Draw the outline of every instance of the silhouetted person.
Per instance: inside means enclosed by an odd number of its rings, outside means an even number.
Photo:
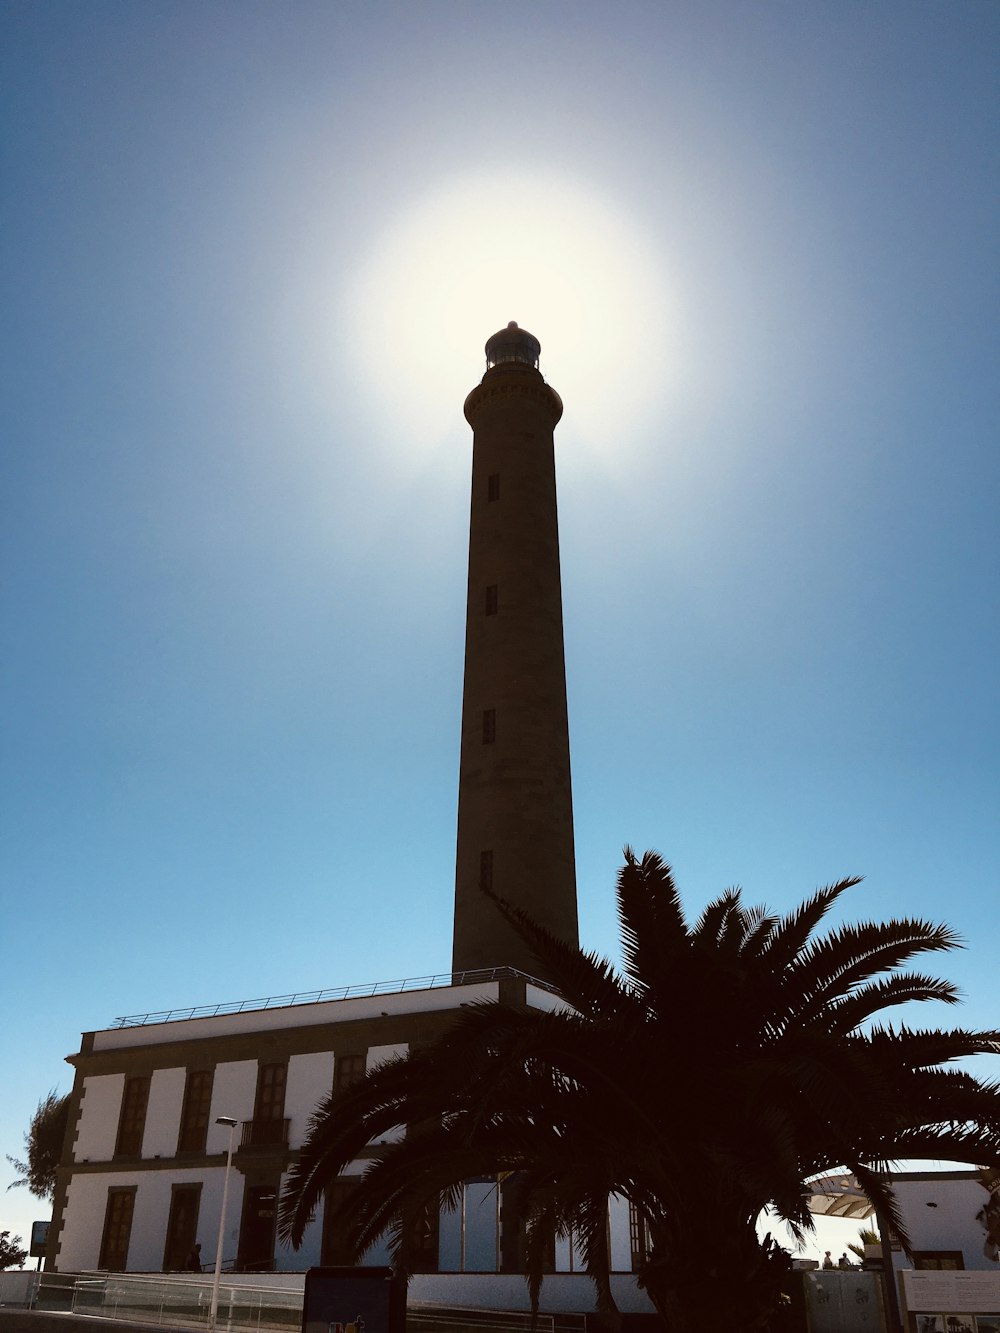
[[[195,1243],[185,1262],[185,1271],[198,1272],[202,1272],[201,1253],[201,1247],[200,1243]]]

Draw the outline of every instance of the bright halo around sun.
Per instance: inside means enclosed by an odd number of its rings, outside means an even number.
[[[349,301],[363,372],[381,406],[407,427],[407,438],[416,443],[447,431],[465,396],[484,374],[484,341],[512,319],[541,340],[541,373],[563,398],[566,408],[560,431],[597,449],[616,448],[663,397],[673,361],[670,344],[670,299],[663,271],[652,244],[625,212],[577,184],[528,175],[484,175],[425,196],[375,241]]]

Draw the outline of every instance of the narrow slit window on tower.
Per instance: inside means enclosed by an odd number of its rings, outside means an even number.
[[[487,616],[496,615],[498,610],[498,585],[495,584],[491,585],[487,585],[485,589],[485,613]]]
[[[480,852],[480,870],[479,881],[480,887],[490,890],[493,888],[493,850],[485,850]]]
[[[495,742],[496,736],[496,709],[488,709],[483,711],[482,722],[482,736],[483,744],[491,744]]]
[[[500,473],[488,474],[487,485],[487,498],[488,502],[494,502],[499,500],[500,494]]]

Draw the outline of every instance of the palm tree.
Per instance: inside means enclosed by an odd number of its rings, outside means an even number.
[[[15,1266],[22,1267],[24,1262],[28,1255],[28,1251],[24,1247],[20,1236],[11,1237],[10,1230],[2,1230],[0,1234],[0,1270],[4,1270]]]
[[[865,1246],[880,1244],[880,1236],[873,1228],[860,1228],[857,1241],[848,1244],[847,1249],[863,1262],[866,1257]]]
[[[68,1120],[70,1100],[69,1093],[61,1097],[53,1090],[41,1100],[32,1116],[29,1128],[24,1137],[27,1161],[22,1161],[8,1155],[7,1159],[18,1173],[18,1178],[8,1185],[8,1189],[26,1186],[32,1194],[41,1199],[52,1199],[55,1191],[56,1171],[60,1161]]]
[[[758,1238],[757,1219],[768,1204],[798,1238],[811,1229],[807,1182],[821,1172],[849,1168],[905,1244],[904,1224],[882,1172],[899,1159],[934,1158],[1000,1164],[999,1089],[950,1063],[1000,1048],[999,1033],[892,1028],[872,1021],[886,1007],[919,1000],[957,1001],[951,983],[900,968],[919,954],[952,949],[959,941],[948,927],[914,919],[841,926],[816,939],[818,925],[856,878],[821,889],[786,917],[743,906],[739,889],[729,890],[688,923],[669,867],[651,851],[639,859],[627,847],[617,886],[622,968],[557,941],[499,898],[496,905],[529,942],[566,1005],[551,1013],[499,1002],[464,1008],[446,1038],[381,1065],[351,1090],[319,1105],[281,1203],[280,1235],[296,1246],[328,1184],[371,1143],[399,1125],[406,1135],[378,1149],[338,1221],[355,1258],[388,1231],[398,1269],[407,1272],[411,1238],[426,1207],[455,1205],[463,1180],[486,1175],[516,1179],[525,1226],[525,1268],[536,1303],[552,1232],[574,1227],[602,1308],[611,1308],[607,1222],[609,1195],[625,1197],[643,1221],[652,1246],[638,1278],[670,1328],[772,1328],[789,1257],[771,1237]]]

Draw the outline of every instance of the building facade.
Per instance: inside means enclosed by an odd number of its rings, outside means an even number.
[[[348,1086],[381,1061],[442,1036],[461,1005],[502,998],[531,1007],[548,1008],[561,1003],[550,991],[509,970],[401,991],[371,986],[366,993],[233,1012],[149,1016],[149,1020],[85,1034],[80,1053],[70,1058],[76,1072],[67,1147],[59,1176],[47,1266],[58,1271],[174,1271],[183,1269],[195,1244],[200,1243],[207,1263],[215,1253],[230,1131],[216,1122],[220,1116],[237,1120],[223,1257],[227,1271],[295,1271],[341,1260],[336,1222],[338,1200],[366,1167],[361,1158],[333,1186],[297,1252],[275,1245],[276,1202],[318,1101]],[[491,1180],[468,1183],[462,1208],[428,1219],[421,1266],[430,1272],[498,1272],[504,1270],[505,1226],[503,1191]],[[575,1266],[568,1250],[559,1260],[567,1272]]]
[[[889,1179],[913,1248],[908,1257],[897,1246],[892,1253],[896,1269],[912,1268],[918,1271],[985,1271],[996,1273],[1000,1255],[1000,1175],[989,1171],[964,1169],[950,1171],[892,1172]]]

